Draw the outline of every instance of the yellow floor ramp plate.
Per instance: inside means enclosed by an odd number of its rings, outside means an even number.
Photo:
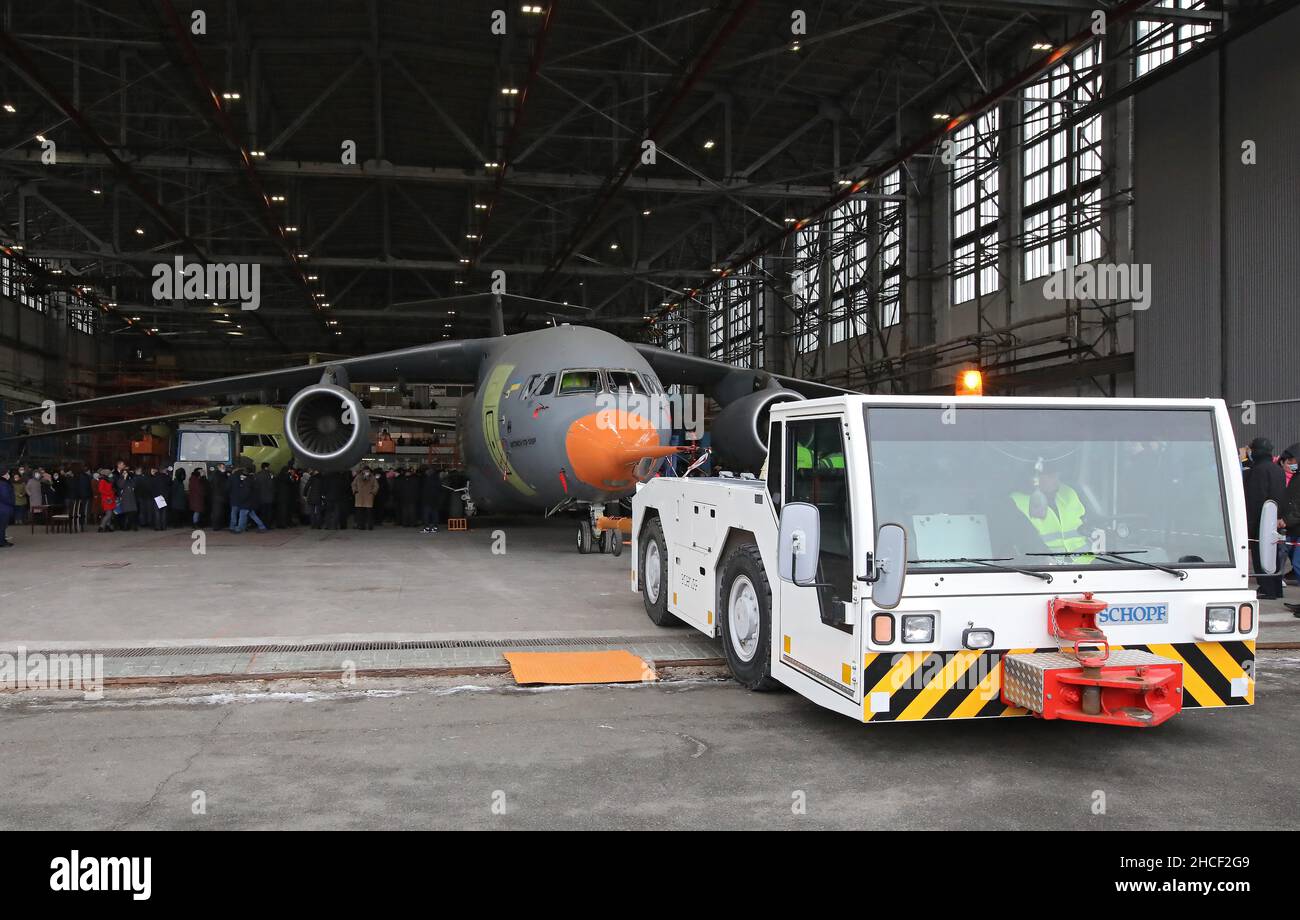
[[[626,650],[585,652],[508,652],[504,654],[516,683],[522,685],[545,684],[595,684],[644,682],[658,680],[652,664]]]

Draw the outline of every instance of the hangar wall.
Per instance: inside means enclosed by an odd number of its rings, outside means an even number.
[[[1293,116],[1300,107],[1300,58],[1294,54],[1293,37],[1300,32],[1300,9],[1294,9],[1169,76],[1136,99],[1135,259],[1152,265],[1153,306],[1136,318],[1137,394],[1154,396],[1199,395],[1225,398],[1229,403],[1257,402],[1254,424],[1234,410],[1239,442],[1264,434],[1281,447],[1300,439],[1300,403],[1273,403],[1268,401],[1300,398],[1300,383],[1291,371],[1300,346],[1296,309],[1300,278],[1300,187],[1300,129]],[[1257,164],[1243,164],[1242,143],[1254,141]]]

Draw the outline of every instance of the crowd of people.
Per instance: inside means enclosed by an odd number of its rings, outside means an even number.
[[[1261,511],[1266,501],[1275,501],[1278,509],[1278,529],[1285,532],[1285,540],[1278,545],[1277,575],[1259,575],[1257,596],[1261,599],[1282,599],[1285,582],[1289,580],[1292,585],[1300,585],[1300,474],[1300,443],[1292,444],[1277,455],[1271,440],[1261,437],[1255,439],[1242,452],[1243,475],[1253,571],[1260,572],[1258,542]],[[1285,604],[1293,613],[1300,617],[1300,604]]]
[[[348,529],[369,530],[387,523],[435,534],[450,512],[453,496],[464,483],[463,475],[430,467],[380,470],[365,466],[353,471],[320,472],[286,465],[276,473],[264,462],[258,470],[244,464],[196,468],[191,470],[135,466],[119,460],[113,469],[64,468],[56,470],[23,467],[0,471],[0,548],[12,546],[6,535],[6,526],[67,516],[75,529],[95,525],[100,532],[185,527],[244,533],[251,525],[259,532],[303,526],[332,530]]]

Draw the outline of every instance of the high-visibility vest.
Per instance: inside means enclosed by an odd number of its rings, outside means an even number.
[[[1089,547],[1089,540],[1079,530],[1086,512],[1085,507],[1074,488],[1060,484],[1056,493],[1054,502],[1047,505],[1045,516],[1039,519],[1029,513],[1031,495],[1024,492],[1014,492],[1011,496],[1016,505],[1036,529],[1050,551],[1064,554],[1079,553]]]
[[[796,443],[796,469],[810,469],[814,468],[812,449],[800,443]],[[836,452],[822,456],[817,463],[816,467],[825,469],[829,468],[844,469],[844,456],[841,451]]]

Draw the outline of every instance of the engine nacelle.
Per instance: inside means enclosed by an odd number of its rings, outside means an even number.
[[[734,470],[758,472],[767,456],[769,428],[769,414],[771,407],[779,403],[802,400],[804,396],[792,390],[781,388],[766,388],[749,394],[730,403],[714,418],[711,428],[712,446],[721,465]]]
[[[298,461],[311,467],[325,471],[348,469],[357,463],[370,449],[370,426],[368,414],[354,393],[348,389],[327,383],[318,383],[304,388],[294,395],[287,405],[285,413],[285,433]]]

